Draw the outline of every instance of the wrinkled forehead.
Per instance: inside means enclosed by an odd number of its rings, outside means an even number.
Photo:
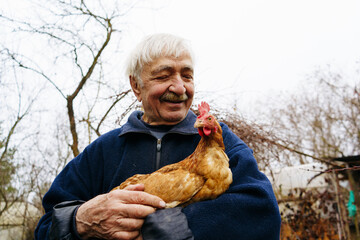
[[[190,57],[186,54],[185,54],[178,57],[170,56],[161,56],[155,59],[151,62],[147,64],[144,65],[140,74],[142,78],[145,75],[149,75],[154,76],[165,72],[169,73],[170,72],[179,72],[183,73],[192,74],[194,73],[193,64],[193,63]]]
[[[191,57],[188,53],[184,52],[183,54],[177,56],[173,55],[168,55],[164,54],[152,59],[152,61],[146,64],[151,65],[158,65],[158,66],[171,64],[176,65],[186,66],[187,67],[192,68],[193,64],[192,58]]]
[[[191,52],[190,52],[186,49],[166,49],[166,48],[161,51],[156,51],[152,52],[150,51],[148,56],[144,57],[142,62],[144,65],[149,64],[151,64],[155,62],[158,62],[159,59],[170,59],[174,61],[185,59],[190,60],[192,66],[193,61],[193,57]]]

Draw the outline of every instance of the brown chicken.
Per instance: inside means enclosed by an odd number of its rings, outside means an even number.
[[[119,186],[113,189],[122,189],[130,185],[139,184],[144,184],[145,188],[145,192],[155,195],[163,199],[166,203],[166,208],[171,208],[180,205],[185,206],[191,203],[209,199],[214,199],[227,190],[232,182],[232,173],[229,167],[229,160],[224,151],[224,146],[221,127],[213,115],[209,114],[210,106],[203,101],[199,106],[200,113],[193,127],[198,128],[199,133],[202,137],[198,145],[192,154],[183,160],[177,163],[168,165],[150,174],[138,174],[129,178]]]

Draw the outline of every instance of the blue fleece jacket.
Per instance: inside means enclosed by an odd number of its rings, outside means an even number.
[[[160,140],[156,139],[141,120],[142,112],[136,111],[130,115],[127,123],[121,127],[101,136],[93,142],[79,155],[67,164],[61,173],[57,176],[48,192],[44,196],[43,205],[46,212],[39,222],[35,233],[36,239],[48,239],[48,234],[51,227],[53,210],[54,206],[60,203],[77,200],[87,201],[100,194],[106,193],[134,174],[143,174],[150,173],[163,166],[183,160],[194,151],[201,138],[193,126],[197,116],[191,111],[183,121],[176,125]],[[194,203],[186,207],[182,211],[186,216],[189,226],[196,240],[226,239],[265,240],[279,239],[280,229],[280,216],[276,200],[270,183],[264,174],[259,171],[251,149],[230,130],[225,124],[221,123],[226,154],[228,155],[233,176],[233,182],[227,192],[213,200]]]

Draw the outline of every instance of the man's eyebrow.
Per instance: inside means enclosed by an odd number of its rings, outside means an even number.
[[[160,66],[152,71],[151,72],[152,75],[155,75],[160,73],[164,71],[173,71],[173,67],[168,65],[162,65],[164,66]],[[187,71],[189,71],[194,72],[193,67],[189,65],[190,66],[184,66],[181,70],[182,72]]]
[[[191,71],[193,74],[194,71],[192,66],[186,66],[182,68],[182,71]]]
[[[151,72],[152,75],[155,75],[162,72],[163,71],[171,71],[172,69],[172,67],[167,65],[162,65],[164,66],[160,66],[152,71]]]

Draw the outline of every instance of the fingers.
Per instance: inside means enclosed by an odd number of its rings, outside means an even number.
[[[139,190],[136,190],[138,191],[126,189],[128,190],[117,190],[113,191],[108,194],[110,199],[111,198],[118,199],[124,203],[131,204],[138,204],[150,206],[157,208],[163,208],[167,205],[166,204],[162,199],[158,197]],[[132,186],[127,186],[131,189],[141,189],[142,185],[134,185]]]
[[[102,239],[115,239],[119,240],[124,239],[136,239],[140,233],[140,230],[144,222],[144,218],[149,214],[155,211],[154,207],[132,204],[127,204],[115,202],[114,204],[110,203],[101,202],[102,204],[93,205],[90,200],[79,207],[76,216],[76,223],[77,231],[82,238],[86,239],[94,237]],[[103,198],[105,196],[99,196],[99,198]],[[97,199],[92,200],[96,201]]]
[[[140,235],[140,230],[146,217],[150,214],[155,212],[157,208],[165,208],[165,202],[159,197],[143,192],[144,185],[133,185],[135,186],[130,186],[125,190],[114,190],[109,193],[100,195],[86,202],[82,205],[79,208],[76,215],[76,224],[79,235],[85,239],[92,237],[104,239],[143,239]]]
[[[124,190],[137,191],[144,191],[145,187],[144,184],[136,184],[134,185],[130,185],[125,188],[124,189]]]
[[[139,236],[141,236],[140,231],[127,232],[123,231],[125,232],[117,232],[113,235],[112,236],[107,238],[108,239],[113,240],[111,239],[118,240],[122,240],[133,239],[135,240],[142,239],[142,236],[140,239]]]
[[[117,223],[119,228],[120,227],[125,231],[135,231],[140,230],[144,222],[144,219],[125,218],[121,218],[116,221],[116,225]]]
[[[143,219],[150,214],[155,212],[156,210],[156,208],[149,206],[137,204],[122,204],[117,207],[118,214],[122,214],[120,215],[124,218],[128,218]]]
[[[137,238],[134,239],[136,240],[143,240],[142,235],[143,234],[139,234]]]

